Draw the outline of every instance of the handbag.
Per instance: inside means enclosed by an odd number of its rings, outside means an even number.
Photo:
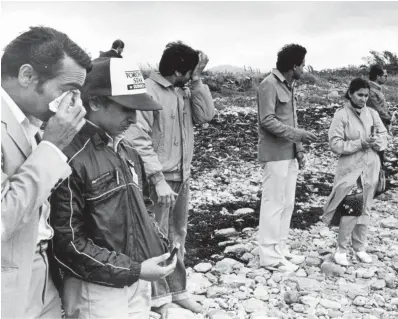
[[[357,217],[362,215],[363,209],[363,193],[358,193],[360,194],[355,194],[347,195],[340,203],[336,210],[330,223],[330,226],[339,226],[341,218],[341,217],[346,216],[350,216]]]
[[[380,159],[380,169],[379,174],[378,183],[375,190],[375,196],[377,196],[385,192],[386,190],[386,175],[385,171],[384,164],[383,152],[377,152]],[[370,110],[373,121],[373,124],[375,124],[374,116],[372,110],[371,112]]]

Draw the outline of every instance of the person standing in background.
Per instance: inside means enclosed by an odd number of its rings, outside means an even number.
[[[257,91],[258,113],[258,129],[259,133],[258,150],[258,157],[263,169],[262,194],[260,213],[259,238],[259,244],[260,264],[268,269],[285,272],[298,270],[298,265],[304,261],[305,257],[291,254],[286,244],[295,200],[295,192],[299,166],[303,167],[305,162],[303,142],[308,143],[316,140],[316,136],[312,133],[299,128],[297,124],[296,103],[294,88],[295,81],[301,77],[305,63],[306,48],[296,44],[291,44],[283,47],[278,53],[276,68],[261,83]]]

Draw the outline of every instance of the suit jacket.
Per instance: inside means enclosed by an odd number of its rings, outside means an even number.
[[[115,51],[111,49],[111,50],[104,52],[101,51],[100,53],[100,57],[111,57],[122,58],[122,55],[121,55]]]
[[[61,159],[54,148],[47,143],[40,143],[33,151],[24,133],[21,125],[17,120],[4,99],[1,99],[1,229],[1,316],[5,318],[21,318],[26,309],[28,294],[32,273],[32,269],[38,237],[38,227],[41,205],[49,205],[47,199],[51,193],[71,172],[69,165]]]

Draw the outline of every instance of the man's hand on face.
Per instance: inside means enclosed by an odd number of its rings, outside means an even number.
[[[207,55],[201,51],[199,51],[199,59],[198,63],[192,73],[191,78],[192,81],[196,81],[200,79],[201,75],[201,74],[209,61],[209,59]]]
[[[71,142],[74,136],[78,133],[85,123],[84,117],[86,113],[81,100],[79,91],[72,92],[69,92],[63,99],[59,106],[59,108],[55,115],[51,117],[47,124],[43,134],[43,140],[49,141],[62,150]]]
[[[157,194],[158,199],[158,203],[162,206],[169,207],[174,205],[176,197],[178,194],[173,191],[169,185],[166,180],[161,181],[155,185],[155,189]]]
[[[164,267],[159,265],[159,263],[164,262],[170,256],[170,252],[165,254],[157,257],[154,257],[144,261],[141,265],[141,270],[140,279],[152,282],[152,281],[156,281],[165,277],[171,274],[174,270],[176,266],[177,260],[177,255],[174,256],[171,263]]]

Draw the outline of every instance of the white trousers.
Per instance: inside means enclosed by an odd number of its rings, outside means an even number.
[[[263,164],[262,191],[262,196],[260,212],[259,237],[259,244],[260,264],[263,266],[271,266],[276,265],[284,258],[281,251],[281,245],[287,239],[292,215],[294,207],[296,184],[298,173],[298,163],[296,159],[290,160],[274,161]]]
[[[72,277],[64,277],[63,298],[63,302],[66,318],[81,319],[96,319],[100,318],[107,319],[148,319],[150,312],[151,290],[149,281],[139,280],[130,287],[116,288],[103,286],[88,282]]]

